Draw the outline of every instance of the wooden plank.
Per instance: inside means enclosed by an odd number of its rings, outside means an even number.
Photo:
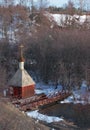
[[[19,108],[23,107],[21,108],[24,109],[26,111],[27,110],[33,110],[34,108],[34,110],[38,108],[41,108],[39,109],[46,107],[56,104],[57,102],[62,100],[66,98],[72,94],[69,93],[63,93],[63,94],[55,96],[56,97],[50,98],[43,98],[39,100],[31,102],[32,103],[27,103]],[[26,110],[25,109],[26,107]]]

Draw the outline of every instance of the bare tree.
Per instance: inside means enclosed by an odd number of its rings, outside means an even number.
[[[10,5],[14,5],[14,0],[3,0],[4,4],[4,6],[8,7]]]
[[[67,5],[66,6],[67,13],[71,15],[75,14],[75,11],[74,2],[73,2],[70,0],[69,0]]]
[[[74,2],[78,8],[79,10],[79,12],[77,13],[82,14],[84,9],[85,9],[86,3],[88,1],[84,0],[75,0]]]
[[[81,15],[83,11],[85,6],[85,0],[79,0],[79,4],[81,13]]]
[[[6,68],[0,65],[0,94],[2,94],[4,89],[6,88],[7,78],[6,72]]]
[[[44,8],[46,8],[48,4],[48,0],[44,1],[46,0],[39,0],[39,6],[40,12],[44,10]]]

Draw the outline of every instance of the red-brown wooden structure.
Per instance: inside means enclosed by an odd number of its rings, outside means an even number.
[[[34,96],[35,92],[34,94],[35,83],[31,77],[24,68],[24,59],[22,55],[22,50],[21,48],[21,52],[19,63],[19,68],[15,74],[9,82],[8,86],[9,84],[10,95],[14,96],[12,97],[21,98],[25,98],[29,97]],[[23,46],[20,47],[22,48]]]
[[[20,110],[26,111],[29,110],[33,110],[37,109],[41,107],[49,106],[56,103],[57,102],[63,100],[72,94],[69,92],[57,92],[59,93],[55,95],[54,93],[54,96],[50,97],[48,97],[45,95],[41,96],[43,95],[39,96],[41,95],[37,96],[39,95],[35,95],[32,97],[24,99],[12,101],[13,104],[18,104]]]

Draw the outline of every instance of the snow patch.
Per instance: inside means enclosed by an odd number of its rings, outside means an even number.
[[[49,116],[45,115],[39,113],[38,110],[34,110],[36,111],[27,112],[27,114],[28,116],[39,120],[44,121],[48,123],[56,122],[63,121],[63,119],[58,117]]]
[[[45,17],[46,15],[51,22],[56,22],[58,26],[65,27],[65,25],[71,25],[73,20],[74,20],[75,23],[79,25],[83,25],[86,21],[89,23],[90,23],[90,16],[88,15],[81,15],[73,14],[75,15],[63,14],[54,14],[46,12],[45,15]]]
[[[47,97],[58,93],[58,92],[62,91],[62,88],[64,88],[60,85],[57,86],[57,89],[54,88],[56,87],[52,85],[48,85],[38,84],[36,85],[35,94],[40,94],[44,93]],[[40,87],[41,86],[43,87]]]
[[[90,92],[88,92],[84,94],[81,93],[81,91],[75,91],[74,90],[73,95],[69,96],[68,98],[63,101],[59,102],[62,103],[69,103],[78,104],[78,103],[83,105],[90,104]]]

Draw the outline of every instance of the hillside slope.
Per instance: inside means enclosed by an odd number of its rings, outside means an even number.
[[[0,130],[49,130],[49,128],[41,124],[37,123],[35,123],[35,121],[29,117],[28,117],[24,114],[22,113],[16,108],[11,104],[4,101],[0,99]]]

